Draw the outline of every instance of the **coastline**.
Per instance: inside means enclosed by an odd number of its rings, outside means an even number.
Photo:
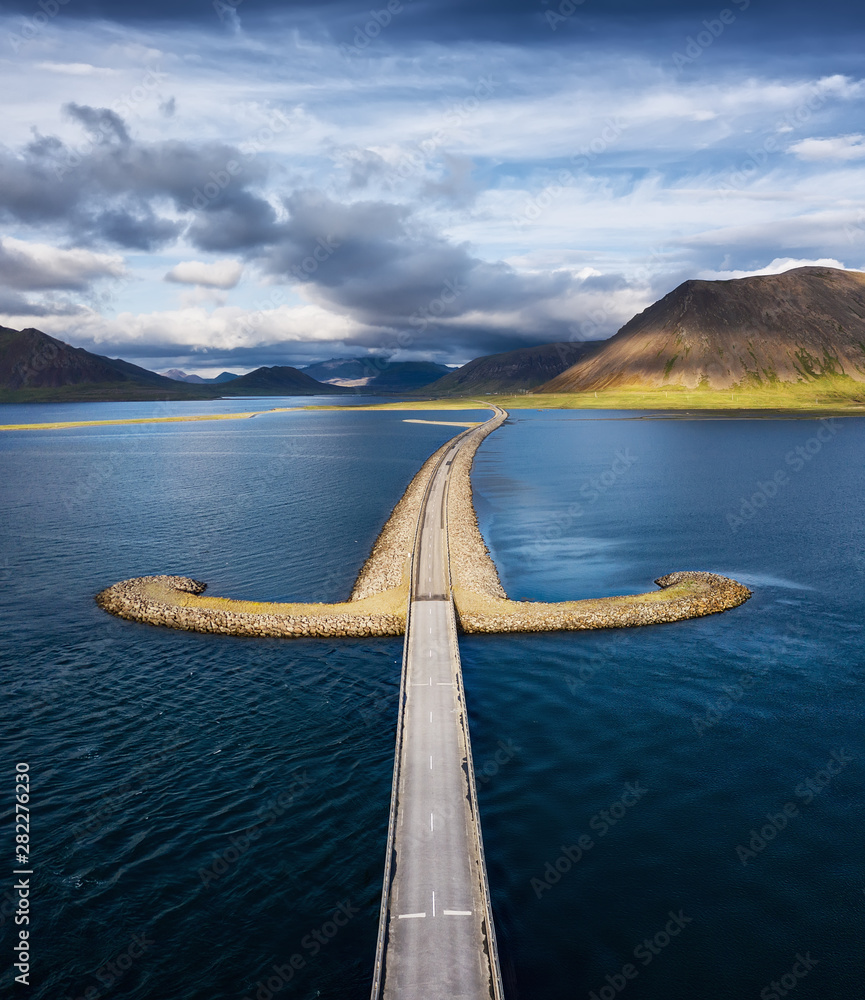
[[[163,575],[134,578],[117,583],[96,594],[96,603],[106,611],[124,619],[183,630],[244,636],[319,637],[402,635],[405,629],[412,544],[427,484],[449,441],[426,460],[389,516],[357,578],[348,601],[334,604],[250,602],[204,595],[206,584],[188,577]],[[678,621],[726,611],[747,601],[752,591],[732,579],[701,571],[677,572],[656,579],[659,590],[634,595],[552,603],[509,600],[478,526],[471,488],[471,466],[480,443],[507,420],[506,412],[464,432],[467,439],[452,467],[447,520],[452,586],[458,624],[464,633],[524,632],[629,627]]]

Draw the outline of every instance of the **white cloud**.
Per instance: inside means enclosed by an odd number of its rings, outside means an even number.
[[[753,270],[704,270],[697,273],[698,278],[708,280],[727,280],[755,276],[780,274],[795,268],[806,267],[820,267],[835,268],[845,270],[856,270],[852,268],[847,268],[845,264],[833,258],[807,259],[798,259],[786,257],[775,259],[765,267]]]
[[[141,352],[129,349],[141,345],[164,348],[167,357],[180,349],[187,351],[217,350],[221,351],[296,343],[337,341],[355,338],[364,328],[349,318],[337,315],[313,305],[299,307],[283,306],[266,310],[247,310],[236,307],[224,306],[209,311],[201,306],[147,313],[122,313],[111,319],[90,309],[75,316],[41,316],[35,324],[32,316],[0,316],[1,324],[15,328],[36,325],[42,330],[65,341],[98,349],[103,345],[119,352],[126,348],[132,357]]]
[[[805,139],[791,145],[788,150],[802,160],[816,162],[831,160],[842,161],[849,161],[865,159],[865,135],[859,134],[852,134],[822,139],[812,138]]]
[[[178,263],[164,276],[166,281],[183,284],[189,284],[226,290],[233,288],[238,284],[243,272],[243,265],[241,261],[234,259],[224,259],[210,263],[195,261],[189,261]]]
[[[83,249],[64,250],[45,244],[28,242],[9,237],[1,237],[0,242],[0,284],[19,291],[29,291],[63,289],[82,290],[93,281],[102,278],[117,278],[125,275],[126,271],[122,256],[98,253]]]
[[[51,73],[75,76],[117,76],[117,70],[105,67],[98,67],[88,63],[70,63],[42,62],[37,64],[37,68]]]

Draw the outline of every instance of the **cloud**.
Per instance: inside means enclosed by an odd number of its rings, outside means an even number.
[[[47,61],[36,64],[36,68],[50,73],[74,76],[110,77],[117,75],[117,70],[105,67],[98,67],[88,63],[62,63]]]
[[[65,230],[73,242],[103,242],[126,248],[151,250],[175,240],[191,224],[191,241],[203,249],[222,250],[254,245],[266,239],[275,217],[269,202],[247,191],[247,186],[265,178],[266,168],[262,161],[227,143],[172,140],[142,143],[132,140],[122,119],[113,112],[69,104],[71,116],[89,128],[100,129],[84,143],[67,143],[55,136],[36,135],[20,152],[0,148],[0,217],[32,225],[53,224]],[[199,203],[202,209],[193,217],[193,207]]]
[[[853,134],[823,139],[811,138],[804,139],[791,145],[788,150],[803,161],[817,162],[833,160],[847,162],[856,160],[865,159],[865,135],[859,134]]]
[[[226,290],[236,287],[243,272],[243,263],[234,259],[225,259],[210,263],[191,261],[177,263],[165,276],[165,280],[177,283],[195,285]]]
[[[82,124],[89,133],[96,135],[103,139],[113,138],[126,146],[131,140],[124,121],[115,111],[107,108],[96,108],[69,102],[63,106],[63,111],[68,115]]]
[[[809,259],[798,259],[786,257],[775,259],[764,267],[750,270],[704,270],[699,272],[696,277],[707,280],[727,280],[755,276],[780,274],[795,268],[806,267],[822,267],[846,270],[852,268],[847,268],[845,264],[833,258]]]
[[[84,291],[94,281],[101,278],[116,278],[124,276],[126,272],[123,258],[119,256],[92,252],[84,249],[63,250],[46,244],[30,243],[9,237],[2,237],[0,241],[0,284],[19,291],[67,290]]]

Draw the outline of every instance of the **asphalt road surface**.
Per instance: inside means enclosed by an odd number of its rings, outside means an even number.
[[[499,1000],[502,994],[477,811],[468,731],[447,554],[446,497],[452,459],[473,432],[469,431],[455,439],[433,475],[421,519],[414,556],[411,604],[403,667],[403,695],[392,806],[390,867],[388,872],[373,994],[374,1000],[438,1000]]]

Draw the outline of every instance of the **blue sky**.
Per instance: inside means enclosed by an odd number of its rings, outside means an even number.
[[[100,3],[89,0],[0,3],[0,76],[4,125],[0,154],[0,325],[37,328],[79,346],[159,369],[177,367],[203,374],[372,353],[453,362],[533,343],[604,337],[687,277],[730,278],[815,262],[865,268],[865,18],[858,3],[651,3],[593,0],[348,3],[270,3],[260,0]]]

